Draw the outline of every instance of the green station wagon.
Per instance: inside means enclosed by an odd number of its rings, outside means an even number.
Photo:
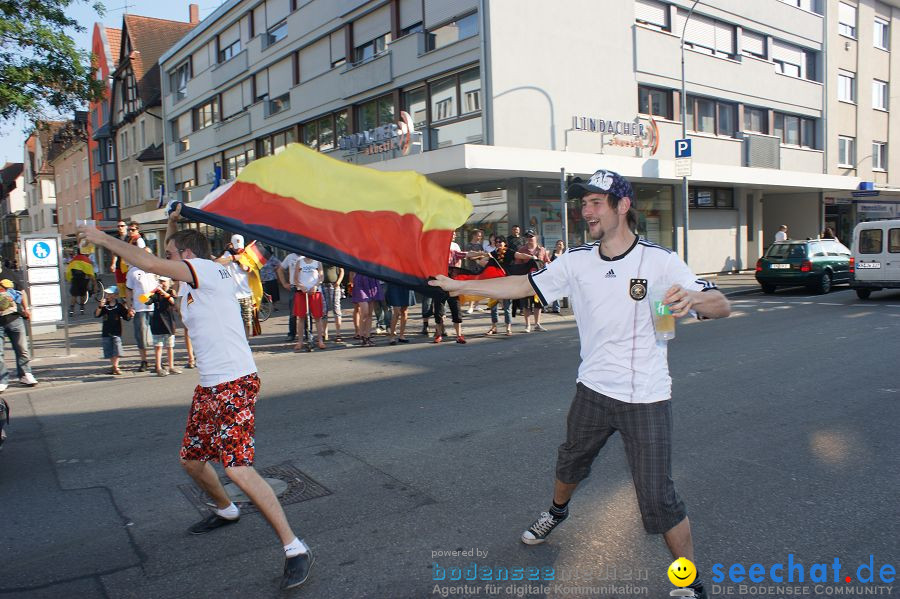
[[[834,284],[849,283],[851,275],[851,251],[835,239],[811,239],[813,240],[776,242],[769,247],[764,257],[757,261],[755,276],[764,293],[773,293],[777,287],[788,286],[806,286],[815,292],[824,294],[829,292]]]

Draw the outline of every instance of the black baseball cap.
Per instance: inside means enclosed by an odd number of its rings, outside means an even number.
[[[534,229],[529,228],[529,229],[525,231],[524,236],[527,237],[536,237],[536,233]]]
[[[574,178],[567,191],[569,198],[578,199],[589,193],[609,194],[619,198],[628,197],[633,199],[633,191],[630,182],[618,173],[602,169],[597,171],[586,181],[578,177]]]

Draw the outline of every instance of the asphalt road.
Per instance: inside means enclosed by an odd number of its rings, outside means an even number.
[[[571,503],[571,516],[542,547],[526,547],[517,540],[522,530],[549,504],[556,447],[561,441],[578,361],[578,343],[572,319],[555,319],[549,333],[490,338],[471,336],[469,345],[430,345],[421,337],[411,346],[336,349],[311,354],[269,353],[258,355],[263,389],[257,412],[257,467],[291,483],[291,499],[318,496],[285,505],[289,519],[318,558],[309,582],[297,592],[280,593],[281,547],[259,514],[245,513],[240,524],[197,538],[185,532],[203,514],[176,458],[196,373],[159,379],[151,376],[40,388],[9,395],[15,421],[0,458],[0,595],[19,597],[299,597],[319,599],[461,597],[665,597],[671,588],[664,572],[671,560],[660,538],[644,534],[620,440],[614,436]],[[711,587],[714,565],[787,563],[803,563],[810,595],[826,594],[812,587],[810,566],[838,559],[856,583],[856,567],[873,557],[875,574],[884,563],[900,569],[898,510],[900,475],[897,424],[900,418],[900,292],[881,292],[865,303],[844,288],[822,297],[795,290],[735,297],[731,319],[680,324],[669,351],[674,384],[675,480],[691,515],[701,575]],[[485,568],[514,570],[537,567],[541,579],[553,568],[555,581],[485,581]],[[728,589],[724,581],[717,596],[785,596],[783,589]],[[466,326],[483,331],[483,320]]]

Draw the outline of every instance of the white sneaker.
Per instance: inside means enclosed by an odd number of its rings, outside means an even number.
[[[548,330],[540,324],[536,324],[538,325],[535,325],[535,330],[545,332]]]
[[[27,373],[19,379],[20,383],[27,386],[32,387],[38,384],[38,382],[35,378],[32,373]]]
[[[524,330],[525,333],[530,333],[531,331],[531,326],[529,325],[527,325]]]
[[[8,388],[8,384],[0,383],[0,394]]]

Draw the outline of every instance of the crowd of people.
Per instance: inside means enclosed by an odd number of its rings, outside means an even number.
[[[410,336],[416,333],[437,344],[449,339],[463,345],[467,342],[463,329],[463,315],[488,311],[491,323],[483,335],[512,334],[515,319],[522,318],[525,333],[548,330],[540,321],[544,313],[560,313],[559,301],[543,306],[535,295],[517,300],[499,300],[483,297],[467,298],[463,307],[456,297],[427,295],[396,283],[389,283],[291,252],[280,258],[269,248],[269,258],[259,271],[262,289],[277,311],[286,299],[288,315],[286,346],[296,351],[353,345],[373,347],[379,335],[390,345],[410,343]],[[69,315],[84,314],[89,298],[96,293],[97,303],[92,316],[102,320],[100,328],[104,359],[110,360],[108,374],[122,375],[119,363],[123,352],[122,321],[132,321],[135,342],[140,358],[138,372],[152,371],[159,376],[182,373],[173,360],[176,335],[181,328],[188,359],[183,368],[195,368],[192,344],[179,315],[180,286],[166,277],[147,272],[115,256],[109,266],[117,284],[105,287],[92,256],[77,248],[67,256],[66,276],[71,300]],[[448,273],[476,274],[491,264],[509,275],[536,271],[565,253],[565,244],[560,239],[551,251],[541,246],[535,230],[513,226],[510,235],[488,235],[478,228],[468,233],[468,240],[461,248],[455,232],[448,251]],[[245,270],[234,259],[245,247],[242,235],[233,235],[223,254],[214,259],[228,269],[235,287],[235,298],[248,339],[253,334],[255,305]],[[118,222],[119,239],[150,253],[138,225]],[[449,337],[445,322],[448,312],[454,330]],[[420,317],[421,328],[410,321]],[[502,316],[504,328],[497,330]]]

